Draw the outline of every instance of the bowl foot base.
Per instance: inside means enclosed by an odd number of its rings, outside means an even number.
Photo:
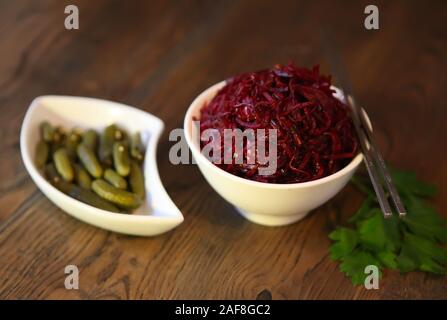
[[[250,213],[241,209],[236,208],[240,214],[250,221],[260,225],[269,226],[283,226],[291,224],[300,220],[304,218],[309,212],[301,212],[296,214],[290,215],[276,215],[278,216],[261,214]]]

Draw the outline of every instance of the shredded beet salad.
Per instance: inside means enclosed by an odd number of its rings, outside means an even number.
[[[305,182],[321,178],[334,173],[348,164],[358,151],[358,144],[348,107],[333,96],[334,92],[331,88],[331,76],[320,75],[319,66],[309,69],[297,67],[293,64],[287,65],[276,65],[271,69],[241,74],[227,80],[226,84],[210,102],[201,109],[200,122],[200,132],[210,128],[219,130],[223,135],[223,129],[268,129],[277,129],[277,171],[272,175],[259,175],[258,167],[263,166],[256,160],[255,164],[234,164],[224,164],[223,157],[219,167],[232,174],[255,181],[280,184]],[[202,140],[202,148],[208,143]],[[270,150],[267,143],[266,151]],[[246,143],[243,150],[246,152]]]

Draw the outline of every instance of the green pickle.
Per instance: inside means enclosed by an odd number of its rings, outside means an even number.
[[[44,171],[44,173],[47,180],[52,184],[62,179],[62,178],[57,171],[56,167],[55,167],[54,163],[49,163],[45,166]]]
[[[144,177],[143,174],[142,170],[140,166],[136,161],[132,161],[131,164],[131,169],[129,177],[129,181],[132,192],[142,199],[144,199],[145,193]]]
[[[103,169],[96,156],[93,150],[92,150],[83,143],[80,143],[77,148],[77,153],[78,157],[84,166],[87,170],[93,177],[97,178],[101,177],[103,173]]]
[[[89,129],[91,130],[88,130],[83,134],[82,141],[84,144],[92,150],[96,150],[98,138],[97,134],[95,130]]]
[[[142,161],[144,156],[143,155],[142,145],[141,141],[141,137],[139,132],[137,132],[133,134],[131,138],[131,146],[130,151],[131,157],[139,161]]]
[[[64,127],[60,126],[56,126],[55,129],[55,133],[59,133],[60,135],[65,136],[67,133],[66,129]]]
[[[52,141],[51,142],[56,145],[61,145],[65,139],[66,135],[66,133],[64,129],[61,127],[59,126],[55,128]]]
[[[76,159],[76,151],[78,146],[81,141],[81,137],[79,133],[76,129],[74,129],[66,136],[65,141],[65,146],[67,150],[67,152],[70,158],[74,160]]]
[[[133,193],[117,188],[113,186],[104,180],[102,179],[98,179],[93,181],[92,186],[92,190],[101,197],[121,207],[129,209],[134,209],[140,206],[142,200],[138,196]]]
[[[50,153],[50,154],[54,154],[54,152],[61,148],[65,147],[66,134],[65,130],[62,127],[58,126],[59,127],[55,127],[52,141],[49,143]]]
[[[117,127],[115,127],[114,136],[115,141],[121,141],[125,139],[127,135],[126,134],[121,128]]]
[[[130,159],[128,149],[126,143],[120,142],[115,142],[113,146],[113,157],[115,169],[117,173],[124,177],[128,176],[130,172]]]
[[[105,210],[113,212],[122,212],[116,206],[100,197],[91,191],[63,180],[57,171],[53,163],[50,163],[45,166],[45,175],[51,184],[60,191],[75,199],[92,206]]]
[[[120,210],[114,205],[105,200],[97,195],[91,191],[80,187],[73,184],[68,191],[68,195],[78,200],[87,204],[104,210],[118,213]]]
[[[48,144],[43,140],[40,140],[36,146],[35,155],[35,163],[38,168],[43,168],[47,161],[48,161],[49,153],[50,149]]]
[[[78,127],[74,127],[76,128],[73,128],[71,132],[79,136],[80,137],[82,137],[83,134],[83,130],[80,128]]]
[[[116,125],[113,124],[106,127],[103,133],[100,137],[99,150],[98,152],[100,161],[106,166],[111,167],[112,165],[112,160],[113,146],[115,139],[115,137]]]
[[[40,126],[41,130],[41,134],[42,138],[44,141],[49,143],[52,142],[54,134],[54,129],[47,121],[43,121]]]
[[[91,189],[91,186],[92,180],[89,174],[88,173],[81,165],[76,164],[74,165],[75,173],[75,180],[78,185],[83,188],[87,189]]]
[[[141,167],[144,154],[139,133],[135,133],[131,136],[124,130],[114,124],[107,126],[101,134],[92,129],[82,131],[76,128],[69,131],[60,126],[53,127],[49,122],[45,121],[40,124],[41,140],[36,144],[34,162],[38,168],[43,170],[43,176],[56,188],[67,195],[89,205],[112,212],[125,212],[140,207],[145,195],[144,176]]]
[[[121,189],[127,189],[127,181],[115,171],[111,169],[106,169],[104,173],[104,179],[115,187]]]
[[[70,187],[72,184],[71,183],[64,180],[63,179],[57,171],[56,166],[52,163],[50,163],[46,165],[44,170],[45,176],[50,183],[56,188],[60,191],[67,194],[69,191]]]
[[[74,178],[74,172],[73,167],[71,163],[66,149],[64,148],[60,148],[55,152],[53,156],[53,160],[55,164],[55,166],[58,172],[65,181],[71,182]]]

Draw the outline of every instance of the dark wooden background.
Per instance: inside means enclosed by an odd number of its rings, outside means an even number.
[[[231,75],[293,60],[298,64],[308,66],[321,63],[323,70],[328,71],[316,32],[321,25],[329,26],[337,34],[357,94],[369,112],[381,147],[388,161],[400,168],[415,170],[423,178],[438,185],[440,192],[433,204],[446,216],[447,181],[446,122],[447,44],[447,1],[153,1],[7,1],[1,0],[0,8],[0,298],[162,299],[173,298],[220,298],[327,299],[447,298],[447,282],[445,278],[415,273],[402,276],[395,272],[386,272],[378,290],[353,287],[328,256],[330,230],[347,219],[360,204],[362,196],[349,185],[334,199],[297,224],[279,228],[260,227],[245,220],[227,203],[213,191],[194,165],[174,166],[168,160],[169,143],[167,133],[174,128],[181,127],[184,114],[192,99],[205,88]],[[159,169],[167,190],[185,216],[185,222],[173,231],[155,238],[137,238],[110,233],[80,222],[61,211],[45,198],[30,179],[21,161],[19,146],[19,131],[27,107],[33,98],[43,94],[63,94],[89,96],[119,101],[151,112],[166,121],[166,129],[158,151]],[[371,2],[380,8],[380,31],[366,31],[363,26],[364,7]],[[80,31],[64,30],[64,6],[75,3],[80,8]],[[64,266],[74,264],[80,267],[80,291],[64,289]]]

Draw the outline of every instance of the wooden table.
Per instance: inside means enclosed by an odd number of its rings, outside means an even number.
[[[417,273],[403,275],[387,271],[377,291],[352,286],[328,255],[329,244],[328,233],[337,225],[345,222],[360,204],[362,196],[351,186],[302,221],[287,227],[273,228],[261,227],[245,220],[207,184],[195,165],[172,165],[168,159],[170,129],[181,127],[184,114],[192,99],[205,88],[231,75],[293,60],[298,64],[306,66],[322,63],[322,70],[328,72],[316,32],[320,25],[329,25],[338,36],[358,96],[369,111],[379,143],[388,161],[400,168],[415,170],[423,178],[436,184],[440,191],[433,205],[445,216],[447,209],[447,155],[445,147],[447,62],[447,3],[443,1],[373,1],[380,8],[380,30],[368,31],[363,27],[364,7],[372,1],[175,1],[68,1],[80,8],[80,29],[74,32],[64,29],[64,1],[1,1],[0,9],[0,298],[125,299],[214,298],[332,299],[447,298],[447,280],[443,278]],[[168,192],[186,217],[184,223],[169,233],[153,238],[130,237],[104,231],[76,220],[55,207],[36,187],[26,172],[20,157],[19,130],[30,100],[41,94],[63,94],[89,96],[119,101],[151,112],[164,120],[167,125],[158,152],[160,174]],[[80,290],[64,289],[64,267],[70,264],[78,265],[80,272]]]

